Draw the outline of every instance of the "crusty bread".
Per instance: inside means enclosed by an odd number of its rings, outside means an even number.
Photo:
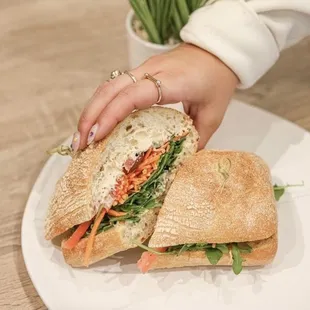
[[[63,177],[58,182],[48,210],[45,228],[45,237],[49,240],[61,234],[76,225],[89,220],[93,218],[98,211],[100,197],[108,190],[110,192],[109,186],[102,186],[106,183],[115,185],[118,174],[116,173],[109,177],[110,172],[122,172],[122,166],[126,160],[136,152],[145,151],[155,142],[159,145],[163,144],[172,134],[179,135],[186,131],[190,132],[184,143],[182,151],[178,158],[174,164],[177,165],[184,159],[192,154],[197,150],[198,140],[198,134],[194,127],[190,118],[186,115],[173,109],[160,107],[153,107],[148,109],[134,112],[118,125],[106,139],[98,143],[91,145],[84,150],[76,153]]]
[[[97,166],[100,154],[104,149],[106,144],[106,140],[102,141],[102,142],[92,145],[85,149],[85,151],[74,154],[71,162],[67,170],[61,179],[57,182],[54,194],[51,200],[48,210],[45,225],[45,239],[50,240],[66,231],[76,225],[89,220],[94,217],[97,211],[91,204],[92,197],[91,184],[90,180],[92,172]]]
[[[159,209],[152,209],[145,212],[141,218],[140,222],[135,224],[127,222],[123,223],[119,223],[109,230],[98,234],[95,239],[94,246],[89,264],[92,264],[97,262],[116,253],[132,248],[136,247],[135,241],[140,243],[149,238],[153,231]],[[84,267],[84,256],[88,238],[83,238],[74,249],[70,250],[62,247],[63,254],[66,262],[73,267]]]
[[[261,158],[254,154],[245,152],[229,151],[204,150],[195,154],[180,167],[167,195],[159,214],[154,233],[150,239],[149,246],[155,248],[194,243],[217,243],[246,242],[266,239],[277,233],[277,212],[269,168]]]
[[[179,256],[175,255],[156,255],[156,258],[153,263],[149,266],[149,270],[169,268],[187,267],[200,266],[207,266],[211,265],[209,261],[206,256],[205,252],[201,251],[190,251],[186,252],[182,252]],[[255,242],[251,242],[247,243],[252,247],[252,253],[246,254],[242,252],[241,256],[245,261],[241,264],[244,266],[260,266],[268,264],[272,262],[275,256],[277,251],[278,243],[277,235],[276,234],[267,239]],[[232,255],[230,251],[229,254],[224,254],[216,266],[229,266],[233,264]]]

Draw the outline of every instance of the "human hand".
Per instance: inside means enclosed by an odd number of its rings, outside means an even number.
[[[137,83],[133,83],[132,79],[125,74],[100,85],[81,115],[78,126],[78,131],[74,135],[72,146],[74,150],[85,148],[87,144],[103,139],[115,126],[129,115],[134,109],[145,109],[155,104],[158,98],[158,90],[152,81],[143,78],[146,72],[161,81],[161,87],[163,96],[160,105],[182,101],[185,112],[192,118],[200,136],[199,149],[203,148],[221,123],[230,100],[238,83],[238,78],[226,65],[213,55],[204,50],[189,44],[183,44],[168,53],[153,57],[130,72],[137,78]]]

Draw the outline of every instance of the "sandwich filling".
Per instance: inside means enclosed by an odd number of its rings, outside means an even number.
[[[135,223],[139,222],[142,215],[150,209],[162,206],[163,194],[169,181],[169,175],[174,166],[174,163],[182,150],[182,146],[187,134],[176,137],[171,137],[169,141],[158,147],[151,147],[148,150],[137,155],[135,160],[130,159],[125,162],[123,166],[123,174],[117,179],[115,187],[110,193],[110,199],[104,201],[100,207],[97,215],[91,220],[74,227],[72,236],[63,243],[63,247],[69,249],[73,249],[83,237],[88,237],[87,245],[85,255],[85,263],[87,264],[91,253],[96,234],[109,230],[120,222],[129,221]]]
[[[148,247],[144,245],[138,245],[148,251],[143,253],[138,263],[139,269],[144,273],[148,271],[156,260],[157,255],[176,255],[178,256],[185,252],[201,251],[205,252],[206,258],[213,265],[217,265],[220,260],[224,254],[229,254],[232,258],[232,268],[235,274],[239,274],[242,270],[242,264],[243,260],[241,256],[242,253],[252,253],[252,248],[246,243],[224,243],[220,244],[210,243],[195,243],[191,244],[184,244],[172,246],[165,248],[161,248],[153,249]]]

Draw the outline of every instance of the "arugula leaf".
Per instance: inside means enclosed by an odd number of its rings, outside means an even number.
[[[243,267],[242,266],[242,262],[243,262],[242,258],[240,254],[240,251],[238,247],[234,242],[232,245],[232,251],[233,263],[232,267],[235,274],[237,275],[241,272]]]
[[[114,222],[123,221],[131,218],[135,218],[133,214],[129,213],[126,214],[126,215],[115,217],[109,217],[109,222],[113,223]]]
[[[106,217],[104,221],[100,223],[97,233],[98,233],[109,230],[110,229],[115,226],[114,225],[114,224],[109,222],[109,221]],[[94,224],[92,224],[83,237],[85,237],[89,236],[90,233],[92,229],[93,225]],[[77,224],[76,229],[78,226]]]
[[[283,195],[285,191],[285,188],[278,188],[277,185],[274,185],[274,194],[276,201],[279,201],[280,199]]]
[[[206,255],[209,261],[212,265],[216,265],[222,257],[223,255],[222,251],[217,248],[211,248],[213,247],[206,249]]]
[[[184,244],[180,250],[177,254],[177,256],[178,256],[183,252],[187,250],[187,244]]]
[[[174,253],[178,253],[179,256],[182,252],[189,251],[204,251],[208,248],[212,247],[212,245],[207,243],[195,243],[191,244],[187,244],[171,246],[167,248],[166,252]]]
[[[151,253],[158,255],[169,255],[173,253],[161,252],[160,252],[143,244],[133,241],[134,245],[135,244],[139,247]]]
[[[228,245],[231,245],[232,249],[233,264],[232,267],[235,274],[237,275],[243,270],[242,264],[244,260],[242,260],[241,253],[252,253],[252,247],[246,243],[237,243],[221,244],[217,244],[215,248],[213,248],[211,243],[204,243],[182,244],[168,247],[165,252],[158,252],[155,250],[144,245],[136,244],[140,247],[155,254],[166,255],[179,255],[184,252],[191,251],[204,251],[209,261],[212,265],[216,265],[222,257],[224,253],[225,254],[229,253]]]
[[[304,182],[300,183],[302,184],[296,184],[290,185],[290,184],[283,186],[279,186],[276,184],[274,184],[273,189],[274,190],[274,194],[276,201],[279,201],[280,199],[284,194],[286,189],[290,187],[295,187],[304,186]]]
[[[238,243],[237,245],[239,249],[240,253],[251,253],[252,251],[252,247],[246,243]]]
[[[226,244],[218,244],[217,243],[216,248],[222,252],[224,254],[228,254],[229,252],[229,250]]]

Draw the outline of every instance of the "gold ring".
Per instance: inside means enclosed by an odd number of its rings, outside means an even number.
[[[109,81],[116,78],[117,77],[121,75],[127,74],[131,79],[134,82],[132,83],[136,83],[137,81],[137,80],[133,74],[126,70],[127,71],[122,72],[119,70],[115,70],[111,72],[110,76],[110,80],[107,81]]]
[[[160,103],[162,99],[162,92],[161,85],[161,81],[156,79],[151,75],[147,73],[145,73],[144,76],[147,80],[148,79],[154,83],[157,89],[158,93],[158,98],[156,104]]]
[[[134,84],[135,82],[136,84],[137,80],[133,74],[126,70],[127,71],[125,71],[121,74],[127,74],[132,80]]]
[[[122,73],[120,70],[115,70],[111,72],[110,75],[110,80],[114,79],[119,76],[123,74]]]

